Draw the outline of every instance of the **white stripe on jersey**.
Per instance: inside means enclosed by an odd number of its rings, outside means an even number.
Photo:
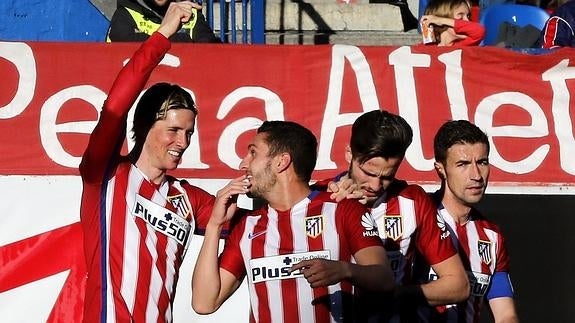
[[[113,286],[111,280],[110,261],[110,257],[109,250],[110,252],[111,222],[111,211],[113,202],[114,190],[116,183],[114,176],[108,183],[106,194],[106,215],[105,213],[106,221],[106,242],[105,240],[106,246],[106,255],[105,259],[106,263],[106,286]],[[115,307],[113,293],[113,288],[106,288],[106,299],[101,301],[106,302],[105,315],[108,321],[112,322],[116,322],[115,311]]]
[[[323,237],[323,241],[324,249],[328,249],[331,250],[331,260],[340,259],[340,253],[339,255],[340,247],[340,238],[336,228],[331,229],[326,227],[322,235]],[[326,217],[325,221],[326,225],[331,225],[336,223],[335,214],[337,204],[335,203],[324,202],[322,209],[322,214]],[[339,281],[338,283],[328,286],[328,289],[330,297],[330,303],[333,304],[336,302],[341,303],[336,305],[336,307],[343,308],[343,304],[341,304],[342,299],[334,296],[337,296],[337,291],[341,290],[341,284]],[[335,320],[332,316],[332,322]]]
[[[256,322],[259,322],[259,314],[257,298],[255,287],[252,280],[252,275],[248,270],[247,275],[249,283],[247,284],[249,292],[252,309],[252,314],[254,317]],[[251,239],[240,239],[240,246],[244,259],[244,263],[247,265],[252,257],[251,252]],[[253,232],[255,226],[261,217],[262,216],[256,217],[249,217],[247,218],[244,232],[242,233],[242,237],[244,237],[249,233]]]
[[[499,234],[496,232],[492,230],[486,229],[485,227],[484,232],[488,237],[488,238],[491,242],[491,250],[492,260],[489,267],[490,267],[490,272],[494,274],[495,270],[497,262],[497,251],[499,247],[498,244],[498,238]]]
[[[303,300],[310,303],[312,302],[313,296],[312,290],[309,287],[309,283],[304,279],[295,279],[296,283],[296,291],[298,300]],[[293,238],[294,250],[304,252],[309,250],[307,243],[307,236],[303,235],[293,234]],[[291,216],[293,220],[295,215],[304,211],[304,218],[307,213],[307,205],[309,204],[309,200],[305,199],[306,204],[298,203],[292,208],[290,216]],[[291,221],[291,229],[294,233],[305,230],[305,229],[299,221]],[[306,322],[309,318],[309,314],[303,312],[301,308],[298,310],[300,322]],[[277,219],[277,212],[273,209],[270,208],[269,211],[274,213],[274,219]],[[277,286],[278,289],[281,293],[281,287]],[[312,323],[316,321],[314,320],[309,322]],[[280,304],[284,302],[276,302]]]
[[[401,215],[402,223],[402,234],[399,239],[400,253],[405,257],[412,241],[412,236],[417,228],[417,223],[415,211],[415,201],[398,195],[399,214],[388,214],[387,203],[381,203],[370,212],[377,225],[380,237],[385,244],[386,237],[385,222],[385,215]],[[398,268],[394,269],[394,274],[396,283],[401,284],[404,278],[406,269],[405,268],[407,262],[403,257],[398,264]],[[397,258],[392,255],[395,251],[388,251],[390,258]]]
[[[267,230],[265,236],[266,241],[264,251],[264,255],[265,257],[278,255],[280,250],[271,248],[273,245],[277,245],[280,238],[278,226],[278,213],[273,209],[269,208]],[[283,313],[283,303],[281,300],[281,280],[271,280],[264,283],[268,291],[267,295],[268,299],[267,301],[270,307],[269,311],[272,313]],[[282,321],[275,321],[272,314],[272,323],[282,323]],[[278,294],[280,295],[278,300]],[[267,242],[272,241],[274,242]]]
[[[139,192],[143,177],[139,170],[134,167],[130,167],[126,191],[126,210],[124,238],[124,251],[129,250],[140,251],[140,236],[139,231],[134,221],[129,208],[135,203],[136,194],[133,192]],[[131,255],[128,257],[124,256],[122,260],[122,279],[120,291],[125,301],[130,313],[134,312],[136,293],[136,288],[140,269],[139,259],[139,255]],[[113,298],[109,300],[114,301]]]
[[[415,213],[415,207],[414,200],[405,198],[406,197],[399,196],[398,199],[400,207],[400,212],[402,216],[403,220],[404,228],[404,237],[407,232],[410,236],[415,231],[417,227],[417,223]],[[401,244],[401,248],[403,255],[407,250],[411,238],[409,239],[402,239]]]
[[[473,221],[469,221],[465,226],[467,237],[469,242],[469,246],[468,246],[470,254],[468,255],[470,263],[471,270],[475,272],[482,272],[481,258],[479,257],[479,253],[477,241],[479,240],[479,238],[475,224]],[[452,228],[456,228],[455,224]]]
[[[158,271],[156,266],[153,265],[151,269],[150,276],[150,280],[146,310],[145,316],[146,318],[146,322],[152,322],[157,321],[158,314],[158,309],[157,305],[161,291],[161,286],[158,286],[158,282],[162,282],[162,277]],[[151,263],[154,264],[157,262],[158,256],[156,249],[157,241],[157,237],[154,230],[151,226],[147,225],[147,236],[145,240],[146,247],[150,253],[151,259]]]

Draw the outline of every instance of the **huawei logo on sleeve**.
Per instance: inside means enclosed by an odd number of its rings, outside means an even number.
[[[361,224],[364,228],[363,236],[378,236],[378,230],[377,225],[370,213],[366,213],[362,216],[361,220]]]

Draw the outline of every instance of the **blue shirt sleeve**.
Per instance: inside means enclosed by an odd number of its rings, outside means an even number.
[[[492,276],[491,283],[486,298],[489,300],[494,298],[503,297],[513,297],[514,293],[513,289],[508,272],[497,272]]]

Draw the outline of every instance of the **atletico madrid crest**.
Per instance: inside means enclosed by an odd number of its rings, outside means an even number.
[[[312,238],[315,238],[322,234],[322,233],[324,229],[324,219],[323,215],[318,215],[316,216],[306,217],[305,220],[306,235]]]
[[[492,254],[491,249],[492,243],[493,242],[489,241],[478,240],[478,252],[481,259],[483,263],[487,264],[485,265],[490,265],[490,264],[492,260]]]
[[[177,213],[184,218],[187,218],[188,212],[190,211],[190,207],[189,207],[185,197],[184,194],[180,194],[173,196],[169,196],[167,197],[169,202],[177,209]]]
[[[384,215],[383,217],[385,234],[387,238],[391,238],[395,241],[399,239],[403,234],[403,223],[401,215]]]

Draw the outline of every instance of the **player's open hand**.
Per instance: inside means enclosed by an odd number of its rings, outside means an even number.
[[[359,200],[362,204],[366,203],[363,190],[350,178],[344,176],[337,182],[332,181],[328,183],[328,192],[333,192],[330,196],[331,199],[339,202],[345,199],[355,199]]]

